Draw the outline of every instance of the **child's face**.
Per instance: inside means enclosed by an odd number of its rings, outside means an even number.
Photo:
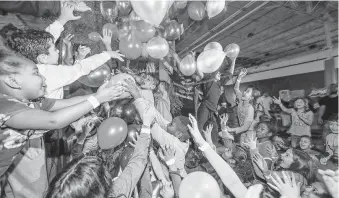
[[[329,127],[332,133],[334,133],[338,134],[338,122],[334,121],[330,121],[329,123]]]
[[[293,162],[294,161],[293,158],[293,154],[292,149],[288,149],[285,153],[281,154],[281,160],[282,160],[280,164],[281,167],[284,168],[289,168]]]
[[[44,64],[49,64],[56,65],[58,64],[59,52],[59,51],[55,46],[54,42],[52,41],[53,40],[49,41],[50,46],[48,50],[49,54],[47,55],[46,56],[45,62],[46,61]]]
[[[242,100],[247,101],[251,99],[252,98],[252,94],[253,90],[252,88],[248,88],[243,92],[242,99]]]
[[[151,90],[155,89],[154,80],[152,76],[144,74],[142,74],[141,77],[141,79],[137,79],[140,81],[138,83],[142,89],[146,89]]]
[[[302,150],[306,150],[311,148],[311,142],[310,138],[304,137],[303,136],[300,140],[299,144],[301,149]]]
[[[36,65],[31,61],[22,59],[21,64],[24,64],[24,67],[21,68],[19,74],[15,74],[15,79],[20,87],[21,92],[22,92],[25,99],[30,100],[36,99],[45,95],[46,88],[45,79],[39,72],[39,71]]]
[[[294,103],[294,107],[298,109],[301,109],[305,107],[305,104],[304,100],[300,99],[297,99]]]
[[[268,128],[267,124],[263,123],[260,123],[257,127],[256,131],[256,135],[258,139],[265,138],[270,136],[269,128]]]

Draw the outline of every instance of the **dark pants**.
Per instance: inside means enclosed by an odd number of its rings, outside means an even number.
[[[203,103],[202,103],[199,108],[197,114],[197,119],[199,131],[203,134],[202,131],[204,128],[204,126],[208,120],[212,125],[213,123],[213,128],[211,134],[212,140],[215,145],[219,144],[218,143],[218,127],[217,120],[215,116],[214,112],[207,108],[207,106]]]

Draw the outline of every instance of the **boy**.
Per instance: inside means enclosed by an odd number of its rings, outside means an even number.
[[[307,136],[301,136],[301,138],[299,144],[301,150],[305,152],[313,159],[317,161],[318,161],[317,155],[318,157],[320,154],[319,152],[312,150],[313,144],[311,142],[311,137]]]
[[[1,31],[1,36],[5,39],[8,46],[14,51],[37,63],[39,71],[46,79],[46,83],[47,87],[45,96],[49,98],[62,99],[64,94],[63,91],[63,87],[72,83],[82,76],[89,74],[89,73],[105,63],[112,58],[116,58],[122,61],[124,61],[117,52],[109,51],[101,53],[80,61],[71,67],[66,65],[58,65],[59,51],[55,48],[55,43],[64,29],[63,27],[69,20],[76,20],[80,18],[73,15],[74,5],[64,2],[61,9],[61,13],[59,17],[56,21],[46,28],[46,32],[44,31],[30,29],[24,30],[19,29],[10,24],[4,27]],[[108,39],[101,39],[107,41]]]
[[[338,165],[338,114],[332,116],[328,119],[330,131],[331,133],[326,136],[326,146],[325,144],[326,150],[326,157],[321,158],[320,161],[323,165],[327,164],[327,161],[331,159],[336,165],[337,167]]]

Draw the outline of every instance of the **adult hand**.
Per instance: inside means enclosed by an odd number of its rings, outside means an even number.
[[[273,175],[274,173],[275,179],[273,176],[271,177],[272,181],[275,184],[268,183],[268,185],[280,193],[281,195],[282,196],[290,198],[299,198],[300,196],[300,183],[298,186],[295,179],[294,173],[292,173],[291,172],[292,176],[291,178],[284,170],[282,173],[283,179],[284,181],[279,177],[277,173],[274,172]]]
[[[75,8],[75,5],[67,2],[61,2],[61,13],[58,19],[59,22],[63,25],[64,25],[69,21],[73,20],[77,20],[81,18],[81,16],[74,16],[73,12]]]
[[[245,140],[243,144],[249,147],[249,149],[256,149],[257,138],[255,137],[255,133],[252,133],[251,136],[250,136],[247,138]]]
[[[115,51],[107,51],[107,53],[109,53],[111,57],[112,58],[117,59],[123,62],[124,62],[124,59],[121,57],[125,57],[125,55],[119,53],[119,50]]]
[[[113,33],[112,32],[110,29],[105,28],[101,31],[103,31],[103,36],[101,37],[100,38],[104,44],[106,46],[110,46],[111,48],[111,42]]]
[[[141,98],[141,94],[139,89],[134,81],[130,79],[125,79],[125,83],[124,86],[125,86],[127,91],[131,94],[134,99],[136,99]]]
[[[101,85],[95,95],[96,99],[97,98],[100,103],[100,104],[106,102],[114,100],[119,99],[119,98],[126,90],[126,88],[119,84],[111,86],[107,86],[109,82],[110,81],[106,81],[103,85]]]
[[[195,118],[190,114],[189,113],[189,118],[191,125],[187,125],[191,134],[191,135],[196,143],[197,145],[202,146],[205,142],[206,144],[206,142],[203,138],[200,132],[199,131],[197,122]]]

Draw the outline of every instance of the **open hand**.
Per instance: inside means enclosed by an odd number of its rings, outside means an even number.
[[[173,146],[167,145],[163,145],[165,146],[162,146],[163,155],[164,157],[164,161],[167,161],[175,158],[175,155],[176,151]]]
[[[255,153],[252,158],[253,162],[257,165],[259,169],[263,171],[268,170],[267,164],[266,162],[260,153]]]
[[[78,61],[85,59],[85,58],[91,51],[92,50],[88,47],[80,45],[77,50],[76,56],[77,60],[80,60]]]
[[[339,197],[338,184],[338,180],[339,172],[337,169],[335,172],[332,170],[326,170],[324,171],[319,169],[318,171],[322,176],[325,184],[328,190],[332,196],[332,197],[337,198]]]
[[[95,95],[95,96],[101,104],[102,103],[110,101],[119,99],[119,98],[126,90],[126,88],[119,84],[111,86],[107,86],[109,82],[110,81],[106,81],[103,85],[101,85]]]
[[[249,149],[256,149],[257,138],[254,136],[256,136],[255,133],[253,133],[249,136],[247,136],[249,137],[245,139],[243,144],[249,147]]]
[[[273,96],[273,102],[276,104],[281,105],[282,104],[280,96],[279,98],[277,98]]]
[[[207,130],[203,130],[203,133],[207,141],[208,139],[208,141],[213,140],[211,138],[211,134],[213,127],[213,125],[211,124],[209,124],[206,129]]]
[[[69,21],[73,20],[77,20],[81,18],[81,16],[74,16],[73,11],[74,11],[76,6],[74,4],[66,2],[61,2],[61,13],[58,19],[59,22],[63,25],[64,25]]]
[[[104,36],[100,37],[103,43],[107,46],[111,46],[112,35],[113,35],[112,31],[109,29],[105,28],[101,31],[103,31],[103,35]]]
[[[242,69],[241,70],[239,74],[238,77],[240,79],[247,75],[247,70],[248,69],[244,68]]]
[[[282,172],[283,180],[279,177],[277,173],[273,172],[274,177],[272,176],[271,178],[274,185],[270,184],[272,183],[268,183],[269,186],[279,192],[281,195],[282,196],[290,198],[295,198],[300,197],[300,183],[298,186],[296,182],[294,173],[292,171],[292,177],[284,171]]]
[[[112,58],[117,59],[123,62],[124,62],[123,56],[124,57],[126,56],[124,55],[119,53],[119,50],[115,51],[107,51],[107,53],[109,53],[111,57]]]
[[[203,139],[203,138],[200,132],[199,131],[197,122],[195,118],[190,114],[189,113],[189,118],[191,125],[188,125],[189,130],[191,134],[191,135],[196,143],[200,146],[201,146],[205,143],[207,142]]]

